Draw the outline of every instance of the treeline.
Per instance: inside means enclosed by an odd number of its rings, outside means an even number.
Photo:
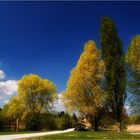
[[[3,131],[9,130],[9,131],[13,130],[17,131],[22,130],[30,130],[34,131],[47,130],[60,130],[74,127],[78,120],[77,116],[75,114],[72,116],[65,112],[58,112],[54,111],[54,106],[53,108],[54,102],[58,99],[57,94],[56,87],[53,83],[46,79],[42,79],[42,78],[34,74],[29,74],[31,75],[26,75],[22,77],[22,79],[18,81],[18,92],[16,96],[11,97],[9,102],[5,105],[3,107],[0,111],[0,130]]]
[[[139,114],[140,108],[140,101],[139,103],[140,95],[140,35],[136,35],[132,40],[129,45],[126,53],[123,52],[123,44],[117,32],[114,21],[109,17],[101,17],[101,23],[99,32],[100,34],[100,47],[97,49],[96,44],[92,39],[85,44],[84,49],[78,61],[76,66],[71,70],[70,76],[68,80],[66,90],[62,94],[62,99],[68,111],[75,111],[79,113],[79,116],[82,116],[91,123],[91,129],[96,131],[99,127],[103,127],[115,124],[117,125],[120,131],[124,128],[124,124],[128,123],[128,116],[125,108],[126,100],[127,95],[130,100],[126,103],[129,107],[129,113]],[[16,96],[11,98],[8,104],[4,105],[1,112],[1,119],[12,120],[16,122],[16,128],[18,131],[18,124],[20,120],[26,125],[26,129],[32,130],[53,129],[64,129],[74,127],[72,117],[66,113],[58,114],[52,113],[54,101],[57,99],[57,92],[55,84],[34,74],[32,74],[23,76],[21,80],[18,83],[18,91]],[[78,124],[79,120],[75,123]],[[2,126],[2,120],[0,124]]]
[[[18,118],[18,124],[17,121],[17,117],[16,120],[13,118],[9,118],[5,116],[6,115],[1,113],[3,112],[0,112],[0,131],[22,131],[29,130],[33,131],[48,130],[62,130],[74,127],[78,123],[78,119],[79,119],[75,114],[71,115],[70,116],[67,112],[61,111],[63,112],[54,112],[42,113],[39,117],[38,119],[32,118],[32,114],[31,114],[26,118],[24,119]]]
[[[135,112],[140,113],[137,109],[140,109],[139,105],[140,93],[140,35],[133,37],[131,42],[125,55],[123,51],[123,45],[121,40],[117,32],[114,21],[109,17],[101,17],[100,34],[100,46],[98,50],[95,42],[91,40],[86,43],[83,51],[77,63],[76,67],[72,70],[68,81],[66,90],[63,94],[63,99],[65,104],[68,108],[73,110],[77,110],[83,114],[88,121],[92,124],[92,129],[96,131],[99,127],[101,119],[106,114],[111,114],[104,118],[112,121],[118,126],[120,132],[124,127],[124,125],[127,121],[127,113],[125,107],[125,103],[127,95],[132,99],[126,102],[129,108],[129,113]]]
[[[11,97],[9,103],[3,106],[2,113],[3,117],[10,121],[11,120],[16,120],[14,121],[18,124],[16,121],[20,120],[24,122],[27,127],[27,129],[34,130],[40,129],[38,128],[41,115],[46,113],[50,111],[48,110],[51,110],[53,103],[56,97],[56,88],[54,84],[48,80],[40,78],[39,76],[33,74],[27,75],[26,75],[22,77],[22,79],[18,81],[18,91],[16,96]],[[18,131],[18,127],[17,125],[16,128]]]

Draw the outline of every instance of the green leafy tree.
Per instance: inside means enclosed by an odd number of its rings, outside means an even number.
[[[85,116],[90,122],[91,123],[94,130],[97,130],[98,126],[98,124],[97,117],[100,110],[103,106],[105,101],[105,91],[102,89],[101,84],[102,79],[103,81],[105,69],[104,62],[101,60],[100,53],[97,49],[94,41],[88,41],[85,45],[84,50],[79,59],[77,65],[72,71],[69,79],[67,83],[67,87],[66,92],[63,93],[63,99],[67,108],[70,109],[78,111],[83,114],[85,115]]]
[[[122,115],[122,111],[123,109],[126,96],[125,87],[126,87],[126,83],[125,64],[124,55],[122,47],[122,44],[116,30],[115,25],[111,18],[107,17],[102,17],[101,21],[100,32],[100,45],[102,53],[102,57],[105,62],[106,71],[105,75],[106,85],[106,89],[108,96],[108,105],[109,109],[111,109],[114,115],[115,120],[118,122],[119,122],[120,129],[121,131]]]
[[[19,122],[24,114],[25,110],[25,108],[23,108],[23,107],[20,100],[19,100],[17,96],[13,96],[15,97],[11,97],[8,104],[4,105],[3,108],[2,112],[4,117],[9,121],[9,127],[10,129],[10,124],[11,122],[15,122],[15,129],[17,132],[19,129]],[[17,125],[16,122],[18,123]],[[16,121],[18,120],[18,122]]]
[[[78,119],[75,113],[74,113],[72,117],[72,124],[74,128],[78,123]]]
[[[2,109],[0,107],[0,132],[2,129],[2,123],[3,125],[2,121],[3,123],[3,118]]]
[[[72,119],[70,115],[66,112],[62,117],[63,121],[62,126],[63,129],[67,129],[72,127]]]
[[[130,115],[127,121],[128,121],[128,124],[140,124],[140,115]]]
[[[131,113],[134,114],[139,114],[140,110],[140,101],[139,103],[140,99],[140,35],[137,35],[133,37],[129,45],[126,55],[127,71],[127,88],[129,93],[131,93],[129,100],[130,105],[131,109]]]

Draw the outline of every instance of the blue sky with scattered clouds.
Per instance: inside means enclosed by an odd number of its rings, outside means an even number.
[[[130,41],[132,36],[140,33],[140,20],[139,16],[140,2],[72,2],[35,2],[31,1],[29,2],[0,2],[0,97],[1,105],[8,101],[9,97],[16,94],[17,86],[17,82],[24,74],[28,74],[32,73],[37,74],[43,78],[47,78],[56,84],[58,92],[65,90],[67,81],[71,70],[75,66],[78,59],[82,51],[85,42],[92,39],[96,42],[98,49],[99,47],[99,34],[100,20],[101,16],[109,16],[113,19],[116,24],[117,30],[119,35],[122,40],[125,52]]]

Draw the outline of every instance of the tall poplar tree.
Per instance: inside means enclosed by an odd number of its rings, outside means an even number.
[[[105,69],[104,62],[101,60],[100,53],[96,48],[96,46],[94,42],[92,41],[88,41],[85,45],[84,50],[80,57],[76,66],[72,71],[69,79],[67,83],[66,93],[65,91],[63,96],[66,107],[76,110],[85,115],[85,116],[90,122],[91,123],[94,130],[97,130],[98,124],[98,112],[99,114],[101,108],[104,106],[105,98],[105,92],[101,86],[101,81],[103,80],[104,76]]]
[[[109,109],[111,109],[116,120],[120,125],[120,131],[121,129],[122,117],[122,113],[124,105],[126,94],[125,89],[126,81],[125,66],[124,55],[122,45],[120,38],[119,38],[116,30],[115,25],[111,18],[107,17],[102,17],[101,21],[100,32],[100,45],[102,53],[102,57],[105,62],[106,71],[105,75],[106,81],[106,89],[108,96],[108,105]]]

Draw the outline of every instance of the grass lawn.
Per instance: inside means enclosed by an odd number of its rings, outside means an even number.
[[[25,139],[21,139],[24,140],[37,140],[52,139],[119,139],[117,140],[124,139],[132,139],[130,140],[135,139],[140,139],[140,134],[138,135],[132,135],[125,132],[124,133],[120,133],[109,131],[101,131],[95,132],[89,131],[85,132],[73,131],[75,132],[70,132],[62,134],[58,134],[46,136],[37,137]]]

